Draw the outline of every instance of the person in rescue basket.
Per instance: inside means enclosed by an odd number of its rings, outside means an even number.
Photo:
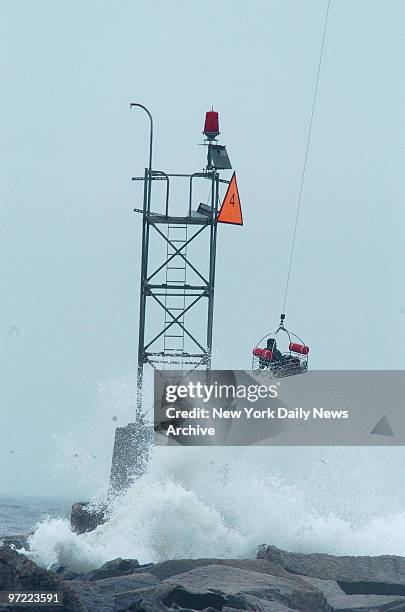
[[[272,351],[272,356],[271,361],[273,362],[278,361],[282,358],[282,354],[277,348],[277,344],[275,339],[270,337],[267,341],[267,349],[271,351]]]

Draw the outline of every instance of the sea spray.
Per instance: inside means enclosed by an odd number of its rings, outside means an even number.
[[[336,554],[405,554],[405,513],[399,510],[388,516],[376,514],[368,500],[369,511],[351,513],[350,504],[360,509],[354,491],[344,504],[332,502],[344,489],[333,488],[333,473],[329,474],[329,505],[323,508],[316,500],[312,483],[307,488],[304,481],[280,476],[282,465],[274,466],[273,470],[265,469],[264,450],[268,450],[267,457],[277,455],[268,449],[232,448],[222,449],[159,448],[154,451],[148,472],[125,493],[111,501],[109,520],[94,531],[80,535],[73,534],[66,520],[51,520],[40,524],[30,539],[31,555],[42,564],[48,566],[53,563],[65,564],[79,571],[88,570],[116,557],[137,558],[142,564],[171,558],[200,557],[254,557],[260,543],[270,543],[289,550],[308,552],[315,551]],[[324,478],[320,478],[318,492],[325,505]],[[314,469],[319,472],[319,465],[311,448]]]
[[[141,563],[183,557],[254,557],[258,545],[267,542],[292,551],[344,554],[405,554],[405,492],[400,479],[405,466],[404,448],[278,447],[162,447],[154,449],[147,473],[126,492],[111,502],[109,520],[91,533],[74,535],[67,520],[48,520],[40,523],[30,540],[32,557],[47,567],[55,563],[68,565],[79,571],[91,569],[119,556],[137,558]],[[135,377],[130,375],[109,379],[100,386],[99,412],[88,416],[89,428],[70,432],[58,442],[58,456],[51,459],[58,472],[58,478],[77,487],[81,478],[82,486],[75,499],[105,500],[115,425],[125,425],[135,414]],[[151,404],[152,381],[146,377],[145,396]]]

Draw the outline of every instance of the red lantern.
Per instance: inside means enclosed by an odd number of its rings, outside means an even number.
[[[205,122],[204,126],[204,130],[203,132],[208,139],[213,139],[220,134],[219,127],[219,119],[218,112],[213,110],[206,112]]]

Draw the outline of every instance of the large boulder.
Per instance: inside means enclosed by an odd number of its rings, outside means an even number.
[[[340,612],[363,612],[391,610],[398,612],[405,609],[405,598],[401,596],[372,594],[368,595],[363,594],[349,595],[342,589],[336,581],[324,580],[316,578],[306,577],[301,578],[321,591],[325,596],[332,610]]]
[[[356,594],[405,595],[405,557],[383,555],[375,557],[365,556],[336,556],[325,554],[313,553],[307,554],[286,552],[274,546],[263,545],[259,549],[257,557],[282,567],[292,574],[298,574],[320,579],[337,581],[346,594]]]
[[[99,568],[77,577],[78,580],[89,581],[95,581],[119,576],[123,576],[131,574],[138,570],[144,571],[145,566],[141,567],[136,559],[127,559],[117,558],[104,564]],[[151,566],[149,565],[145,567]]]
[[[72,529],[75,533],[80,534],[87,532],[92,531],[105,522],[107,509],[105,505],[100,505],[98,508],[89,502],[77,502],[72,505],[71,512],[71,525]]]
[[[86,612],[87,608],[83,605],[78,596],[72,589],[55,574],[39,567],[25,556],[5,546],[0,547],[0,591],[34,591],[61,592],[63,596],[63,607],[56,609],[68,612]],[[30,606],[30,610],[43,611],[44,607],[34,606]],[[0,610],[5,610],[10,609],[9,607],[0,605]]]
[[[166,580],[156,589],[155,597],[168,608],[175,605],[180,607],[200,610],[207,606],[221,611],[225,606],[248,610],[253,608],[249,608],[249,597],[281,604],[287,607],[308,612],[329,612],[330,608],[324,595],[318,590],[299,578],[292,576],[288,578],[224,565],[210,565],[194,569]]]
[[[85,604],[86,608],[89,612],[113,612],[115,609],[115,602],[116,598],[119,594],[129,592],[136,593],[140,590],[149,589],[152,587],[152,592],[159,582],[155,576],[147,573],[137,573],[126,576],[122,576],[92,581],[75,580],[69,583],[71,587]],[[123,609],[127,611],[128,607]]]

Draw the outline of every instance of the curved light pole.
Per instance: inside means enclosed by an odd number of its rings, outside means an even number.
[[[143,219],[143,232],[142,241],[143,245],[142,252],[142,260],[141,283],[146,282],[147,272],[147,245],[149,238],[149,229],[146,220],[146,214],[150,212],[152,179],[152,162],[153,140],[153,119],[151,114],[147,107],[139,103],[130,103],[130,108],[138,107],[144,110],[148,116],[150,121],[149,156],[149,165],[147,175],[147,196],[144,200]],[[143,375],[143,358],[142,351],[144,343],[145,323],[146,295],[141,290],[140,305],[139,333],[138,350],[137,389],[137,407],[136,412],[137,420],[142,419],[142,397]]]
[[[137,107],[138,107],[144,110],[147,114],[149,118],[150,122],[150,131],[149,152],[149,174],[151,174],[152,168],[152,161],[153,139],[153,119],[151,114],[149,110],[143,105],[139,103],[130,103],[130,108]]]

